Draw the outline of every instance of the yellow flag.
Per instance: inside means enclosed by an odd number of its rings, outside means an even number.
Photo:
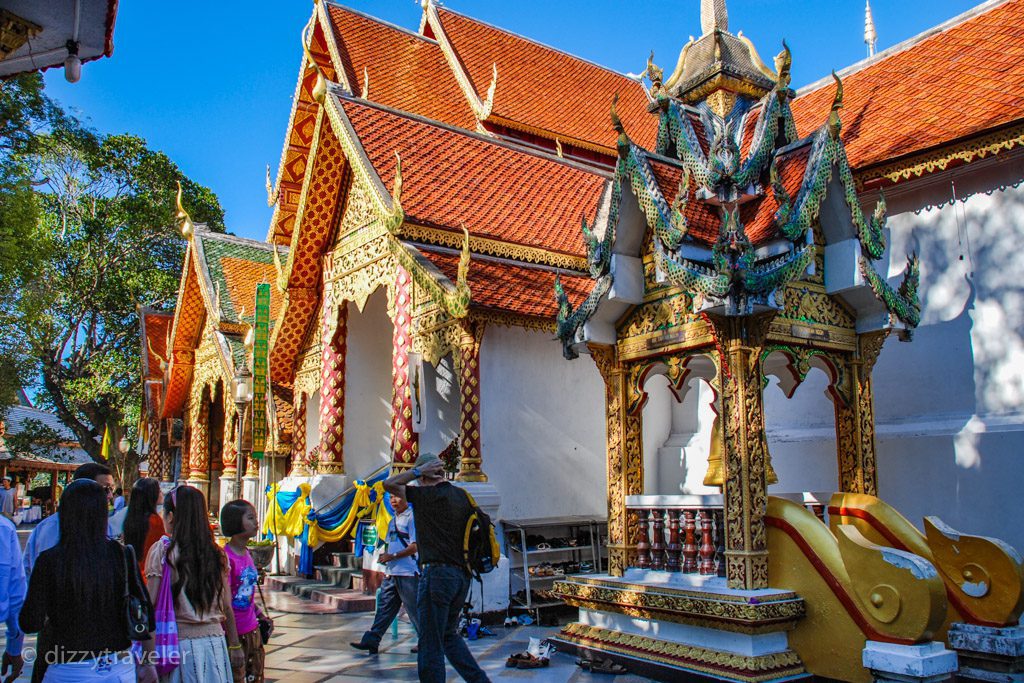
[[[110,429],[109,424],[105,426],[105,427],[101,450],[101,456],[104,460],[109,461],[113,452],[114,447],[113,440],[113,436]]]

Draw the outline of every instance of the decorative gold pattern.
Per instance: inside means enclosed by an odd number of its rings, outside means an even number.
[[[762,397],[762,348],[773,316],[769,314],[744,318],[710,318],[725,348],[729,372],[719,373],[717,382],[724,428],[725,479],[724,494],[725,500],[726,574],[730,588],[743,589],[768,588],[768,568],[767,545],[763,518],[766,506],[766,476],[767,454]]]
[[[952,163],[956,161],[968,162],[1024,145],[1024,123],[1006,129],[961,142],[946,146],[938,150],[916,155],[891,163],[858,171],[855,177],[858,191],[873,180],[884,179],[894,183],[923,175],[939,170],[944,170]]]
[[[456,369],[460,383],[460,470],[457,478],[462,481],[487,482],[487,476],[482,470],[481,430],[480,419],[480,349],[485,327],[483,323],[460,321],[458,327],[460,332],[456,360]]]
[[[837,448],[840,481],[839,486],[843,492],[877,495],[876,456],[874,421],[872,370],[889,331],[883,331],[859,335],[860,352],[856,357],[849,360],[846,375],[850,384],[840,395],[844,400],[835,400]]]
[[[588,268],[586,257],[554,252],[549,250],[479,237],[470,235],[470,251],[475,254],[482,254],[511,259],[521,262],[540,264],[581,272],[586,272]],[[405,222],[397,231],[397,236],[412,241],[458,249],[463,247],[463,235],[459,232],[419,226]]]
[[[589,609],[619,613],[638,618],[667,621],[748,634],[775,632],[792,627],[805,613],[804,601],[792,593],[785,593],[753,602],[725,594],[720,596],[706,592],[676,590],[644,584],[625,585],[606,581],[574,578],[570,581],[556,581],[552,590],[570,605]]]
[[[639,534],[639,524],[628,524],[624,496],[643,494],[642,417],[638,414],[634,415],[627,412],[627,369],[617,361],[614,347],[590,345],[591,355],[605,383],[607,450],[608,523],[609,575],[621,576],[629,564],[631,550],[635,548],[636,542],[635,534]]]
[[[753,682],[773,680],[803,674],[805,669],[796,654],[789,650],[755,656],[748,656],[693,646],[576,623],[572,623],[563,628],[557,639],[606,652],[621,654],[734,680]]]
[[[29,40],[37,35],[42,31],[41,27],[5,9],[0,9],[0,59],[4,59],[17,50]]]

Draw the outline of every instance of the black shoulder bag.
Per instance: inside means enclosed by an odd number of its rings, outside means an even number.
[[[129,544],[122,547],[122,557],[124,561],[125,576],[123,597],[126,614],[126,621],[128,629],[128,638],[133,641],[144,641],[150,637],[149,618],[149,611],[144,601],[137,596],[131,594],[129,586],[131,568],[137,564],[133,547]]]

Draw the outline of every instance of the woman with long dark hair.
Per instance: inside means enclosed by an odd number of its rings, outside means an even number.
[[[153,478],[139,478],[133,486],[123,527],[124,544],[133,546],[140,567],[140,571],[144,570],[144,564],[150,549],[164,534],[164,526],[162,518],[158,512],[158,506],[164,501],[159,481]]]
[[[79,479],[68,486],[61,499],[59,509],[60,540],[56,546],[40,554],[33,568],[28,593],[19,621],[22,630],[29,633],[38,632],[45,622],[52,637],[52,648],[36,655],[50,662],[43,683],[62,683],[68,681],[99,681],[113,683],[134,683],[136,676],[135,666],[129,652],[129,626],[124,595],[126,589],[148,608],[150,632],[154,627],[152,606],[130,552],[115,541],[107,539],[107,495],[103,488],[93,480]]]
[[[163,521],[169,538],[152,546],[145,564],[149,593],[155,601],[163,581],[171,581],[181,664],[161,680],[170,683],[231,683],[233,667],[244,667],[244,659],[232,612],[227,563],[224,553],[216,543],[209,522],[205,498],[197,488],[180,486],[164,497]],[[167,572],[163,568],[167,557]]]

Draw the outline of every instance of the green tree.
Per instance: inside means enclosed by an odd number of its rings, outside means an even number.
[[[42,387],[41,404],[53,409],[94,459],[100,459],[100,443],[106,424],[133,432],[137,424],[141,401],[139,325],[136,304],[173,308],[186,244],[174,224],[176,183],[182,183],[185,203],[196,221],[206,223],[208,229],[223,233],[223,212],[215,195],[207,188],[188,179],[165,154],[150,149],[142,138],[130,134],[104,135],[86,128],[80,121],[46,101],[45,129],[33,131],[23,149],[12,155],[26,170],[32,186],[35,223],[22,226],[42,253],[15,291],[0,292],[5,299],[0,309],[11,309]]]

